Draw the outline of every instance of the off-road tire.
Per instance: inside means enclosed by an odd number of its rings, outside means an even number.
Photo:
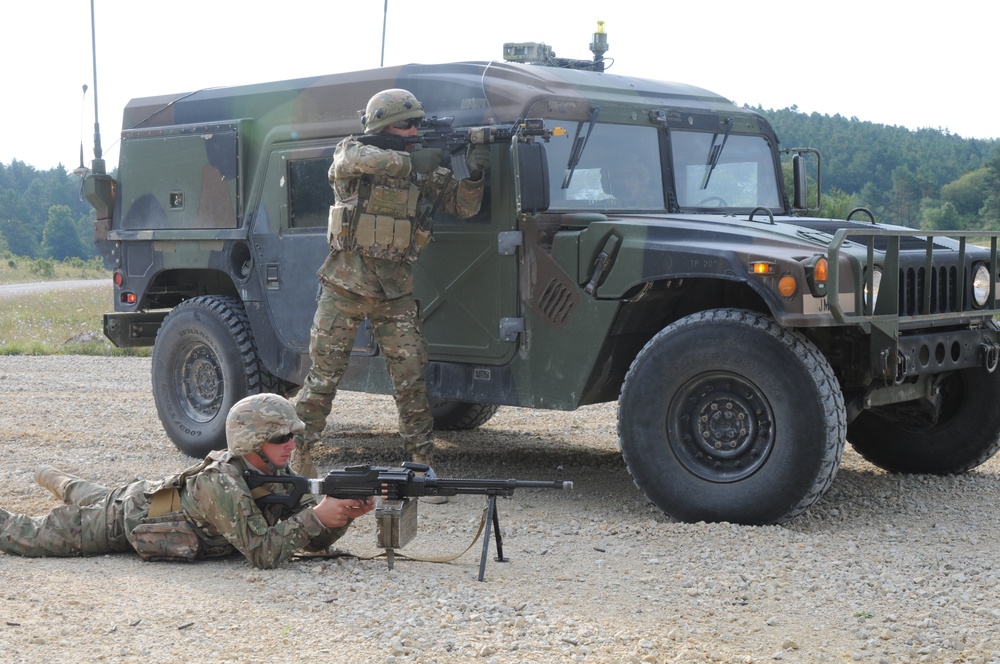
[[[626,376],[619,400],[619,443],[628,469],[638,487],[656,506],[675,519],[688,522],[730,522],[755,525],[782,523],[805,511],[829,489],[839,466],[845,440],[846,416],[842,394],[833,371],[818,349],[800,333],[782,328],[769,316],[737,309],[722,309],[697,313],[677,321],[656,334],[638,354]]]
[[[280,383],[265,370],[260,362],[250,325],[243,304],[235,298],[220,296],[200,296],[182,302],[166,316],[157,334],[152,355],[152,390],[158,415],[168,436],[180,451],[195,457],[204,457],[209,451],[226,448],[225,421],[230,408],[244,396],[273,390]]]
[[[434,419],[434,429],[444,431],[469,430],[477,428],[491,419],[500,407],[496,405],[438,399],[431,399],[431,413]]]
[[[1000,448],[1000,369],[989,374],[984,367],[953,372],[940,383],[942,403],[937,424],[907,416],[906,404],[884,409],[863,411],[848,427],[848,441],[861,456],[874,465],[891,472],[945,475],[966,472],[990,459]]]

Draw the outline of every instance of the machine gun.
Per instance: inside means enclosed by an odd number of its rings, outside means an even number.
[[[313,479],[297,476],[268,476],[246,471],[244,478],[249,488],[253,490],[270,483],[288,485],[292,489],[286,494],[266,493],[254,499],[261,506],[279,504],[294,509],[306,493],[329,496],[342,499],[377,497],[382,498],[375,511],[379,546],[386,549],[390,570],[393,566],[394,550],[403,547],[414,538],[417,528],[417,499],[422,496],[484,495],[488,497],[483,521],[486,525],[478,580],[483,581],[489,544],[489,526],[491,522],[496,543],[497,561],[505,562],[496,503],[497,496],[511,497],[516,489],[572,489],[571,481],[524,481],[520,480],[439,478],[428,465],[406,462],[400,468],[359,465],[330,471],[325,478]]]

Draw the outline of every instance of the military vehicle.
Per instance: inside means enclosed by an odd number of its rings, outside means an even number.
[[[618,400],[620,450],[637,487],[674,519],[764,524],[785,522],[813,505],[832,484],[847,439],[871,464],[895,472],[947,474],[970,470],[991,457],[1000,446],[1000,333],[996,324],[997,236],[978,247],[967,232],[946,234],[885,226],[861,208],[844,219],[809,218],[818,197],[806,185],[819,179],[820,155],[807,147],[783,149],[765,118],[703,88],[614,74],[604,69],[605,34],[594,34],[593,59],[561,60],[544,44],[506,44],[505,60],[405,66],[134,99],[125,107],[117,178],[96,166],[83,185],[96,211],[95,240],[113,274],[115,310],[104,317],[105,334],[119,347],[152,346],[152,391],[165,431],[180,450],[196,457],[224,445],[224,418],[231,405],[249,392],[294,390],[307,375],[309,330],[319,288],[315,272],[327,254],[328,170],[337,141],[362,131],[358,112],[378,90],[404,87],[424,102],[433,138],[460,145],[472,137],[491,146],[489,181],[481,213],[467,221],[437,214],[430,246],[416,265],[417,293],[432,358],[426,376],[438,428],[465,429],[481,425],[502,405],[561,411]],[[341,389],[390,394],[392,389],[377,345],[363,328]]]

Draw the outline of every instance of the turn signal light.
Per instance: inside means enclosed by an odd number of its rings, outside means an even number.
[[[819,298],[825,297],[827,293],[827,287],[829,267],[827,258],[821,254],[816,254],[805,265],[806,280],[810,291],[813,296]]]

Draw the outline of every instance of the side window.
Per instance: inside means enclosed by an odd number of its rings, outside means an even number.
[[[328,179],[328,171],[331,161],[329,157],[305,159],[290,159],[287,166],[289,217],[289,228],[298,228],[327,227],[329,208],[334,202],[334,195]]]

